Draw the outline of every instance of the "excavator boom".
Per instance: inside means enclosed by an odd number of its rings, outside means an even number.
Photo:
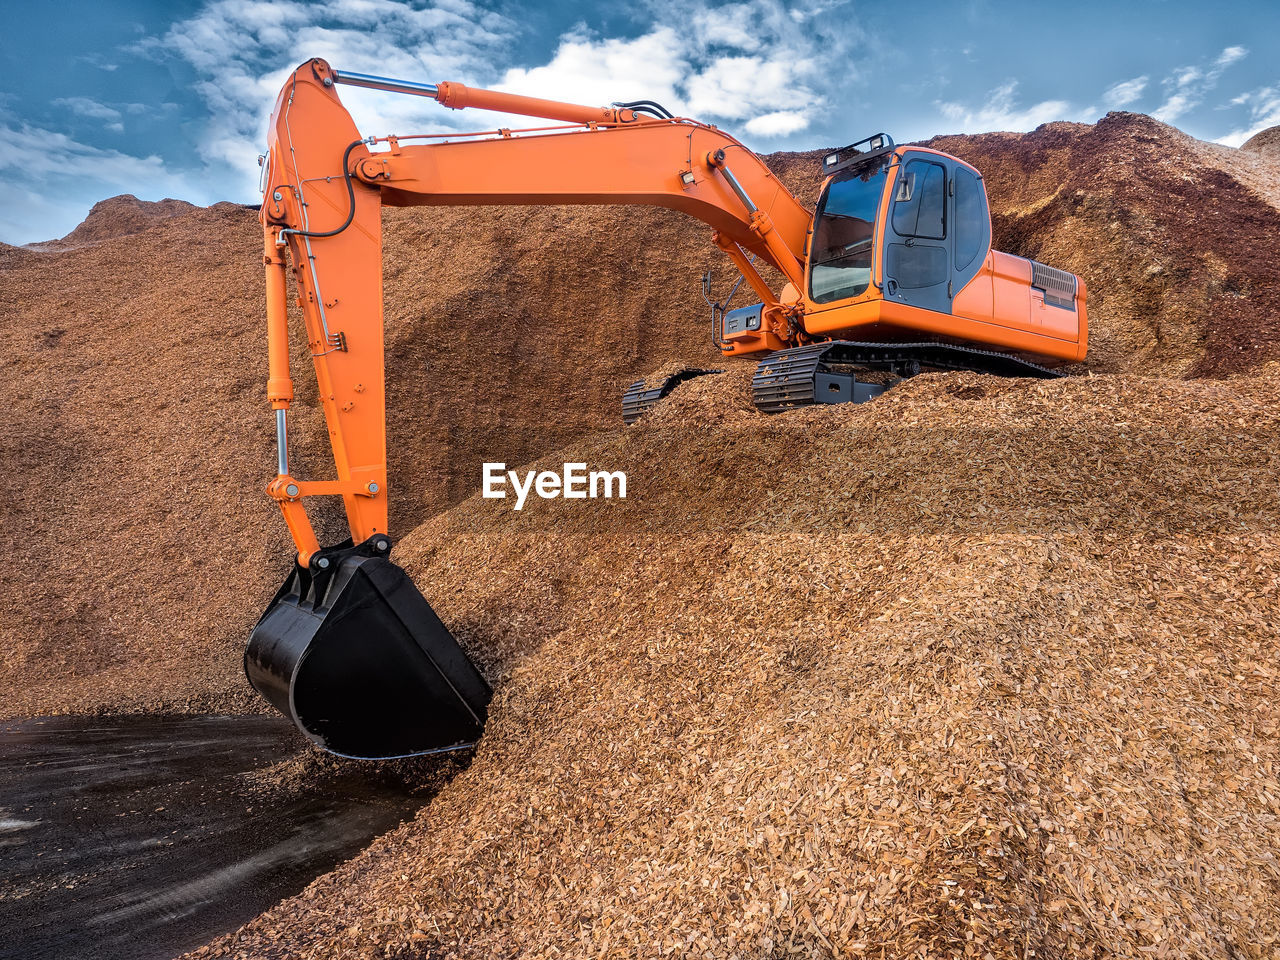
[[[271,120],[262,211],[267,297],[269,395],[277,420],[278,474],[269,486],[298,548],[295,566],[250,637],[244,665],[251,684],[316,743],[339,755],[370,758],[402,756],[467,746],[480,737],[490,694],[484,679],[403,571],[389,559],[381,263],[381,206],[388,205],[578,203],[645,203],[684,211],[712,225],[717,244],[739,264],[760,296],[774,304],[769,325],[759,331],[754,350],[785,346],[785,312],[750,261],[755,256],[799,283],[810,214],[751,151],[726,134],[704,124],[662,115],[651,107],[585,107],[444,83],[432,86],[338,72],[316,59],[299,67],[281,91]],[[430,97],[451,108],[472,107],[561,121],[567,125],[472,135],[363,138],[336,93],[342,83]],[[293,398],[286,303],[288,270],[293,274],[333,451],[337,480],[307,481],[292,476],[288,455],[288,410]],[[353,539],[343,545],[321,547],[304,506],[306,497],[342,496]]]
[[[693,121],[645,116],[623,108],[589,108],[450,84],[426,85],[339,73],[320,60],[300,66],[281,92],[272,120],[262,212],[268,292],[269,398],[278,411],[287,410],[292,397],[285,312],[286,249],[292,264],[340,480],[321,485],[289,478],[285,459],[270,492],[280,502],[304,563],[318,547],[300,504],[304,496],[341,494],[356,543],[387,530],[381,268],[381,205],[537,204],[650,204],[683,211],[711,225],[717,244],[744,267],[757,294],[777,307],[777,298],[748,261],[751,254],[776,268],[793,283],[802,283],[804,248],[812,216],[754,153],[720,130]],[[336,93],[337,83],[415,92],[451,106],[472,106],[574,121],[574,126],[517,133],[507,130],[475,135],[362,138]],[[744,354],[786,346],[786,319],[777,308],[769,326],[733,349]]]

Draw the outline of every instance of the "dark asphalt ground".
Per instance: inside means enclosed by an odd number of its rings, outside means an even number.
[[[266,789],[250,775],[306,750],[299,734],[277,717],[140,717],[104,718],[63,717],[0,723],[0,960],[79,958],[144,960],[173,957],[237,927],[362,849],[372,838],[411,816],[424,800],[362,777],[357,763],[349,776],[327,777],[322,790]]]

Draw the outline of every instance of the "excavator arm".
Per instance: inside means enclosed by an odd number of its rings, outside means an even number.
[[[388,558],[381,216],[382,205],[645,204],[679,210],[703,221],[763,302],[760,328],[721,346],[725,353],[754,353],[794,346],[795,307],[782,302],[751,262],[755,257],[777,269],[794,287],[802,286],[806,239],[813,217],[751,150],[713,126],[671,116],[653,103],[588,107],[445,83],[421,84],[341,72],[315,59],[296,69],[280,92],[270,123],[262,208],[269,358],[268,397],[277,415],[278,471],[267,492],[278,502],[298,551],[294,569],[251,635],[244,662],[251,684],[313,740],[334,754],[391,758],[473,744],[483,727],[489,691],[485,681],[402,570]],[[362,137],[335,91],[341,83],[427,97],[447,107],[483,109],[556,121],[544,127],[469,134]],[[292,476],[288,454],[288,410],[293,398],[287,316],[287,279],[292,271],[335,460],[336,480],[308,481]],[[320,546],[303,502],[314,495],[342,496],[352,536],[349,544]]]
[[[723,131],[688,119],[648,116],[626,107],[591,108],[446,83],[426,85],[341,73],[319,59],[299,66],[282,90],[271,121],[262,212],[268,297],[269,399],[277,411],[280,465],[269,492],[280,504],[304,565],[319,547],[300,501],[311,494],[342,495],[355,543],[387,531],[387,489],[384,414],[381,225],[381,205],[646,204],[682,211],[712,226],[714,242],[731,257],[767,308],[760,333],[725,346],[726,353],[751,353],[790,346],[788,311],[749,260],[754,254],[798,287],[802,282],[805,245],[812,216],[754,153]],[[571,126],[465,135],[362,138],[335,91],[343,83],[427,96],[455,109],[469,107],[567,121]],[[292,397],[285,313],[286,248],[291,261],[330,434],[338,480],[322,482],[295,480],[288,470],[286,413]]]

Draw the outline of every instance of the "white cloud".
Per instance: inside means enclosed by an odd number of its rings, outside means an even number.
[[[90,179],[121,186],[144,183],[177,185],[180,181],[168,172],[159,156],[135,157],[116,150],[99,148],[79,142],[65,134],[21,123],[16,125],[6,122],[0,125],[0,171],[14,170],[37,182],[46,177],[61,176]],[[38,154],[45,161],[38,165],[32,165],[29,159]]]
[[[1128,105],[1139,99],[1148,85],[1148,76],[1141,76],[1129,80],[1118,82],[1107,89],[1102,95],[1102,101],[1108,108],[1115,109]]]
[[[848,50],[862,35],[846,24],[836,33],[816,19],[832,5],[818,2],[789,6],[777,0],[751,0],[747,2],[695,8],[659,5],[654,18],[660,25],[635,38],[598,37],[580,27],[563,36],[552,58],[545,65],[507,70],[497,87],[507,91],[578,102],[655,99],[677,114],[714,122],[732,121],[750,134],[773,138],[804,130],[825,102],[820,90],[828,76],[820,65],[833,61],[846,62]],[[854,71],[846,70],[841,79],[849,80]],[[680,30],[666,24],[682,22]]]
[[[1016,98],[1018,82],[1011,79],[988,93],[986,103],[976,108],[957,102],[937,102],[937,106],[944,116],[959,126],[955,132],[972,133],[991,131],[1026,131],[1045,123],[1057,120],[1078,118],[1091,112],[1090,108],[1076,111],[1067,100],[1047,100],[1024,107],[1019,105]]]
[[[230,195],[245,201],[256,197],[258,170],[255,159],[265,143],[267,123],[278,92],[293,68],[310,57],[321,57],[346,70],[413,79],[466,79],[493,72],[492,65],[518,29],[515,22],[468,0],[438,0],[427,6],[389,0],[213,0],[191,18],[174,23],[163,36],[147,38],[134,50],[156,58],[177,57],[189,64],[199,77],[194,87],[211,114],[202,145],[204,156]],[[420,99],[346,88],[342,95],[359,128],[366,134],[457,128],[452,113]]]
[[[1216,66],[1220,69],[1224,69],[1228,66],[1242,59],[1247,56],[1249,51],[1244,46],[1230,46],[1224,49],[1215,62]]]
[[[76,60],[87,63],[104,71],[111,72],[118,70],[120,64],[105,61],[101,55],[93,52],[92,54],[80,55],[75,58]]]
[[[1188,93],[1176,93],[1169,96],[1152,114],[1155,119],[1171,124],[1201,102],[1198,97]]]
[[[196,202],[257,200],[257,155],[265,145],[268,119],[282,84],[297,64],[321,56],[340,69],[432,82],[446,80],[589,104],[652,98],[679,114],[722,125],[770,147],[829,115],[829,92],[858,79],[858,63],[867,61],[870,44],[861,29],[839,9],[844,0],[640,0],[651,24],[639,35],[601,34],[579,27],[560,36],[545,62],[512,66],[510,52],[528,30],[515,5],[500,13],[475,0],[208,0],[193,14],[119,52],[181,63],[206,111],[196,148],[171,168],[155,156],[139,156],[91,146],[64,134],[11,124],[0,129],[0,171],[36,155],[49,158],[36,180],[22,167],[0,199],[0,225],[6,240],[42,240],[73,227],[93,201],[123,191],[154,200],[169,194]],[[440,132],[537,125],[539,121],[472,111],[449,111],[426,99],[344,87],[340,95],[363,134]],[[96,121],[103,130],[117,135],[138,116],[167,115],[173,104],[104,103],[84,95],[55,102],[68,116]],[[106,71],[117,68],[98,57],[82,58]]]
[[[182,117],[188,127],[200,121],[196,146],[169,168],[159,158],[91,147],[64,135],[12,125],[0,133],[0,155],[13,156],[15,143],[23,143],[23,158],[46,154],[47,142],[29,150],[34,138],[55,136],[52,166],[67,175],[0,196],[0,224],[6,240],[43,239],[73,227],[94,200],[124,191],[155,200],[167,194],[202,203],[221,199],[256,201],[258,180],[257,155],[265,145],[268,119],[282,84],[298,63],[319,56],[341,69],[430,82],[447,80],[590,104],[652,98],[679,114],[719,124],[769,147],[831,115],[828,97],[836,88],[858,82],[859,65],[875,52],[863,31],[841,8],[848,0],[640,0],[650,24],[640,35],[591,32],[581,27],[564,32],[543,63],[512,65],[511,52],[530,30],[515,5],[491,9],[485,0],[206,0],[195,13],[117,53],[180,62],[206,112]],[[340,96],[363,134],[443,132],[537,125],[539,121],[480,112],[447,110],[427,100],[343,86]],[[102,103],[89,97],[66,97],[57,104],[71,116],[95,120],[114,135],[133,125],[135,115],[169,115],[175,104]],[[93,56],[81,58],[106,71],[118,66]]]
[[[681,39],[675,28],[660,26],[636,38],[594,38],[584,30],[576,29],[562,37],[550,61],[536,67],[508,69],[497,84],[497,88],[509,92],[572,102],[605,102],[653,99],[672,109],[678,109],[678,90],[686,77],[689,66]]]
[[[63,107],[76,115],[92,119],[101,119],[115,121],[121,118],[120,111],[102,103],[86,97],[71,97],[69,98],[59,98],[52,101],[54,105]]]
[[[1199,105],[1208,91],[1212,90],[1225,70],[1248,55],[1248,50],[1241,46],[1228,46],[1215,58],[1210,66],[1187,66],[1176,68],[1161,82],[1165,92],[1165,100],[1151,115],[1166,123],[1173,123]]]
[[[0,215],[0,229],[6,242],[21,243],[45,240],[67,233],[84,215],[95,200],[128,191],[149,200],[178,195],[204,203],[218,199],[194,195],[188,180],[170,171],[158,156],[135,157],[112,149],[104,149],[81,143],[65,134],[21,123],[0,122]],[[29,158],[39,155],[43,162],[33,166]]]
[[[1272,126],[1280,125],[1280,86],[1269,86],[1242,94],[1229,102],[1234,106],[1248,105],[1249,119],[1247,125],[1233,130],[1225,136],[1219,138],[1217,142],[1237,147],[1256,134]]]
[[[806,82],[811,74],[809,62],[783,57],[739,56],[720,58],[706,65],[687,82],[688,112],[693,116],[739,120],[761,115],[776,108],[813,101],[817,96]]]
[[[775,111],[754,118],[746,123],[745,128],[749,133],[766,138],[786,136],[804,129],[809,125],[809,118],[803,113],[796,111]]]
[[[758,40],[751,31],[750,12],[745,4],[736,4],[716,9],[708,8],[696,11],[692,17],[694,30],[706,44],[723,46],[741,50],[751,50],[757,47]],[[798,9],[797,14],[802,15]]]
[[[239,200],[255,197],[258,171],[255,158],[264,143],[269,115],[280,87],[295,66],[309,57],[322,57],[340,69],[432,82],[447,80],[554,99],[592,104],[641,99],[654,99],[675,112],[714,122],[730,121],[757,136],[774,138],[803,130],[825,103],[819,89],[828,79],[823,64],[850,61],[847,51],[862,36],[856,28],[818,16],[836,6],[828,0],[746,0],[715,5],[705,0],[648,0],[654,26],[639,36],[601,36],[579,26],[563,34],[546,63],[505,69],[500,66],[522,28],[517,21],[470,0],[428,0],[428,6],[391,0],[213,0],[192,17],[174,24],[163,36],[146,39],[136,49],[156,58],[179,57],[198,73],[195,88],[211,114],[201,151],[211,165],[235,171],[228,191]],[[344,87],[340,95],[363,134],[410,133],[532,125],[528,119],[444,110],[427,100]],[[853,72],[845,66],[840,78],[847,81]]]

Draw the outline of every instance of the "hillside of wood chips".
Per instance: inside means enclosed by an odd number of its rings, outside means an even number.
[[[275,508],[261,492],[274,467],[272,417],[265,402],[259,237],[254,211],[230,204],[195,210],[176,200],[153,206],[121,197],[104,203],[63,245],[0,249],[1,395],[10,421],[0,440],[11,520],[0,535],[9,568],[0,582],[0,602],[11,612],[0,627],[0,712],[8,716],[86,709],[257,710],[240,676],[241,643],[288,566],[289,544]],[[677,358],[714,362],[697,277],[709,265],[726,287],[731,275],[700,224],[661,210],[581,208],[388,210],[386,269],[393,531],[403,531],[474,492],[483,460],[522,463],[616,423],[623,385]],[[1030,134],[947,139],[942,144],[976,163],[988,176],[998,246],[1075,270],[1090,284],[1094,349],[1088,367],[1096,372],[1226,376],[1257,369],[1276,356],[1277,264],[1270,254],[1280,218],[1258,155],[1201,144],[1147,118],[1117,113],[1095,126],[1051,125]],[[323,477],[327,453],[307,361],[297,353],[296,472]],[[779,154],[769,160],[807,202],[817,190],[817,154]],[[331,514],[322,525],[336,541],[343,533]],[[695,526],[706,504],[688,505]]]
[[[122,195],[101,201],[95,204],[84,221],[64,238],[28,245],[29,249],[38,250],[70,251],[105,240],[115,240],[141,233],[166,220],[196,212],[199,208],[186,201],[171,199],[156,201],[140,201],[132,195]]]
[[[1047,383],[933,374],[903,384],[873,404],[761,416],[747,402],[748,364],[690,383],[635,428],[617,427],[618,394],[625,383],[675,360],[712,361],[697,276],[717,260],[702,226],[659,210],[544,209],[389,211],[385,274],[397,557],[486,672],[497,691],[487,733],[474,758],[415,820],[241,931],[198,953],[250,957],[714,956],[1271,957],[1280,949],[1280,712],[1277,687],[1280,292],[1280,206],[1271,156],[1200,143],[1145,117],[1116,113],[1098,123],[934,141],[985,172],[998,247],[1077,271],[1089,283],[1094,352],[1075,378]],[[274,468],[273,424],[265,398],[259,239],[254,211],[226,203],[205,209],[114,199],[62,242],[0,250],[4,495],[0,717],[99,709],[258,710],[239,672],[244,638],[289,563],[284,525],[261,490]],[[484,459],[626,469],[627,501],[532,503],[521,513],[473,497]],[[323,474],[324,438],[302,353],[298,353],[297,472]],[[806,201],[813,201],[817,153],[769,158]]]
[[[1280,126],[1272,126],[1256,134],[1241,145],[1241,150],[1274,155],[1280,154]]]
[[[1271,957],[1280,949],[1280,662],[1278,658],[1280,377],[1202,383],[1107,377],[1028,383],[964,375],[919,377],[870,405],[818,408],[771,419],[748,407],[745,370],[684,384],[666,407],[631,427],[572,445],[539,465],[575,459],[628,471],[629,499],[612,503],[534,502],[518,514],[476,497],[422,525],[398,547],[400,559],[496,685],[488,730],[472,761],[418,817],[353,861],[199,956],[288,957],[703,956]]]

